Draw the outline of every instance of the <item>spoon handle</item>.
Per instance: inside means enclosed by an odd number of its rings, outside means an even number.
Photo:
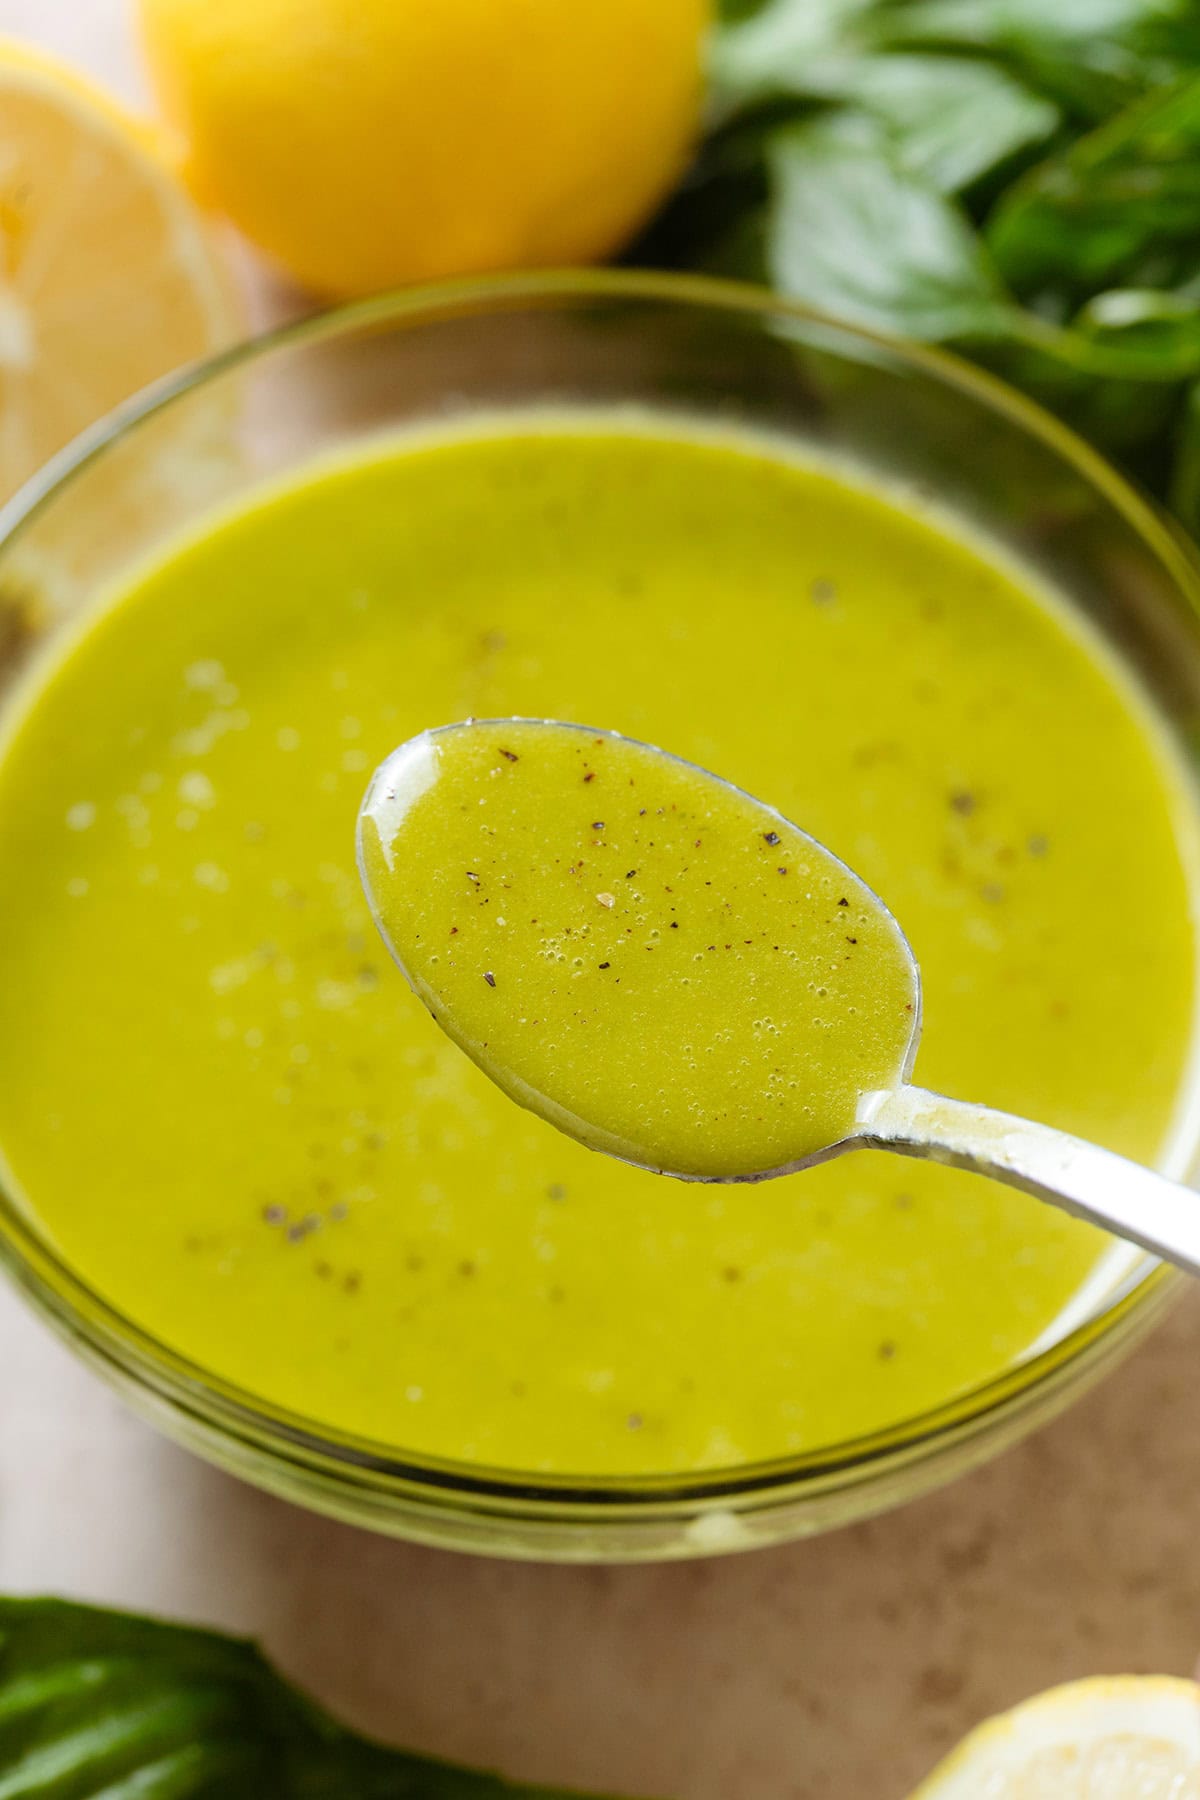
[[[866,1096],[860,1107],[855,1143],[972,1170],[1022,1190],[1138,1245],[1196,1275],[1200,1275],[1200,1194],[1126,1158],[1050,1127],[908,1085]]]

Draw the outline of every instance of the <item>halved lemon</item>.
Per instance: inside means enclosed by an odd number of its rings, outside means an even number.
[[[4,500],[56,450],[112,406],[164,372],[214,350],[238,329],[232,290],[202,218],[144,127],[102,93],[49,58],[0,38],[0,501]]]
[[[917,1790],[911,1800],[1200,1800],[1200,1687],[1193,1681],[1155,1676],[1093,1678],[1054,1688],[975,1729]]]

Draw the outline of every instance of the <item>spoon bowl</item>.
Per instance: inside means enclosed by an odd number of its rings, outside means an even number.
[[[920,1036],[920,980],[911,947],[885,904],[845,863],[775,809],[690,762],[618,733],[573,724],[509,719],[470,721],[424,732],[394,750],[371,779],[359,818],[358,853],[364,886],[383,939],[409,983],[443,1028],[510,1096],[590,1147],[660,1173],[699,1181],[754,1181],[793,1172],[856,1146],[858,1104],[867,1093],[907,1082]]]

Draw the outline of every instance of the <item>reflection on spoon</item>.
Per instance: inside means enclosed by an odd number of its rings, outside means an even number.
[[[658,1172],[701,1181],[748,1181],[788,1173],[855,1148],[882,1148],[971,1168],[1023,1189],[1200,1273],[1200,1196],[1125,1159],[1057,1131],[907,1085],[920,1033],[920,981],[911,949],[886,905],[834,855],[770,807],[694,765],[619,734],[575,725],[507,719],[444,726],[402,744],[372,776],[358,821],[359,868],[374,916],[392,956],[441,1026],[511,1097],[589,1146]]]

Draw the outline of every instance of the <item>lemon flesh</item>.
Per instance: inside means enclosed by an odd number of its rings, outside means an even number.
[[[0,40],[0,502],[5,499],[78,432],[153,378],[207,353],[236,333],[236,312],[225,275],[194,204],[138,123],[94,89],[47,58]]]
[[[912,1796],[912,1800],[1059,1800],[1200,1800],[1200,1686],[1190,1681],[1156,1675],[1087,1679],[1050,1690],[975,1729]]]

